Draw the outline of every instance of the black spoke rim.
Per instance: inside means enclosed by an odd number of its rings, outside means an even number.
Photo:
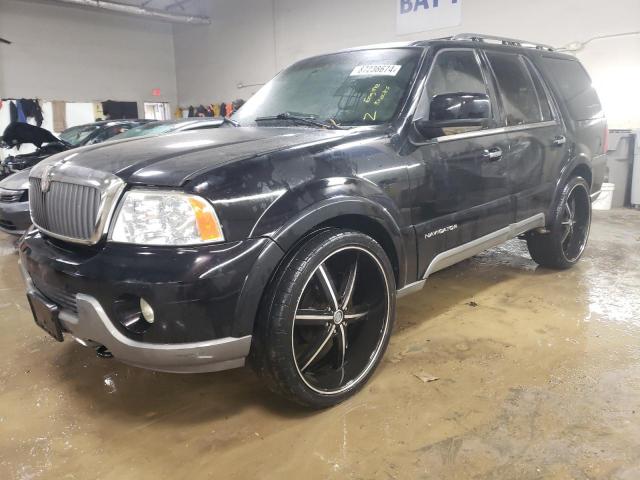
[[[589,233],[591,216],[590,199],[589,193],[580,185],[576,185],[569,194],[563,208],[561,216],[561,242],[563,254],[568,261],[574,261],[581,255],[585,248]]]
[[[350,246],[338,250],[325,258],[311,274],[304,285],[297,303],[292,331],[292,350],[297,371],[306,385],[314,391],[324,394],[335,394],[344,391],[357,383],[369,373],[379,355],[388,328],[390,297],[388,284],[381,262],[371,253],[362,247]]]

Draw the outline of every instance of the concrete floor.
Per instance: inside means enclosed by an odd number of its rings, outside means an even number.
[[[11,240],[0,235],[0,421],[0,479],[18,479],[299,478],[596,479],[640,479],[640,211],[622,210],[596,213],[590,243],[579,266],[565,273],[540,269],[531,261],[522,242],[514,241],[435,275],[422,292],[400,300],[396,330],[385,358],[376,375],[359,395],[334,409],[311,413],[286,403],[266,391],[247,368],[222,373],[181,376],[148,372],[102,359],[71,341],[59,345],[34,326],[26,303]]]

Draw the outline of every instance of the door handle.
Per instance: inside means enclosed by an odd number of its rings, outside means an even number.
[[[565,144],[566,142],[566,137],[561,135],[554,137],[553,141],[553,145],[557,146],[561,146]]]
[[[489,149],[485,149],[483,152],[483,158],[487,160],[492,162],[495,161],[499,161],[502,157],[503,153],[501,149],[497,147],[496,147]]]

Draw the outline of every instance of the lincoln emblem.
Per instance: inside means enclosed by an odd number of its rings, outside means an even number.
[[[52,171],[54,167],[54,165],[50,165],[45,167],[42,174],[41,183],[41,189],[43,193],[45,193],[49,190],[51,181]]]

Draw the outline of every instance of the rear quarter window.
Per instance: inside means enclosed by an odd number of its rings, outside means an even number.
[[[570,114],[574,120],[590,120],[596,118],[601,118],[603,114],[598,95],[592,85],[591,79],[582,65],[576,60],[547,57],[543,57],[541,61],[543,70],[559,95],[561,96],[560,100],[565,103]]]

